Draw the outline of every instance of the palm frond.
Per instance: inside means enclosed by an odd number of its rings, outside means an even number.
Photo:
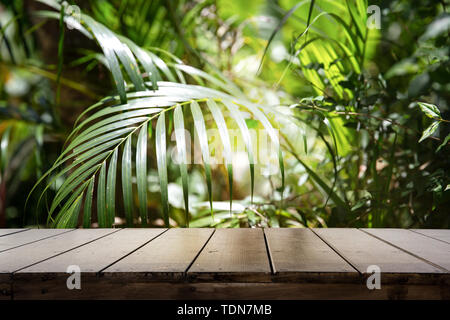
[[[187,152],[184,122],[187,114],[192,114],[195,129],[199,135],[212,214],[212,185],[207,132],[203,114],[208,108],[218,128],[223,143],[230,193],[230,209],[232,204],[232,189],[233,173],[230,140],[222,109],[226,109],[239,128],[247,150],[251,180],[251,195],[253,200],[255,162],[251,137],[241,109],[246,108],[264,127],[278,151],[282,183],[284,189],[284,170],[283,157],[277,134],[267,117],[265,111],[274,112],[251,103],[233,83],[219,73],[214,75],[183,64],[181,60],[166,51],[141,48],[125,37],[116,35],[106,27],[85,14],[81,14],[81,20],[76,20],[69,16],[64,16],[64,21],[96,41],[102,50],[116,87],[118,96],[108,96],[87,109],[79,116],[62,152],[49,171],[38,180],[37,185],[49,178],[41,196],[51,187],[58,178],[67,177],[57,191],[50,208],[48,217],[55,227],[73,227],[77,225],[82,204],[84,200],[83,225],[89,225],[93,216],[92,202],[96,192],[97,221],[100,227],[109,227],[113,225],[116,212],[117,185],[121,185],[123,202],[128,226],[133,225],[134,218],[132,176],[136,175],[137,195],[140,219],[143,226],[147,225],[147,167],[149,131],[156,120],[156,133],[154,139],[161,193],[163,217],[167,226],[169,221],[166,126],[166,112],[173,117],[185,206],[187,224],[189,220],[189,202]],[[39,15],[49,18],[60,18],[57,12],[41,11]],[[39,0],[58,10],[62,10],[60,5],[52,0]],[[187,78],[201,85],[187,85]],[[166,55],[167,63],[155,53]]]
[[[238,88],[218,72],[214,73],[218,78],[212,76],[205,72],[190,66],[186,66],[178,58],[164,50],[155,48],[148,50],[137,45],[128,38],[116,34],[109,29],[86,14],[80,13],[80,16],[64,15],[64,20],[66,24],[76,29],[89,38],[95,40],[103,52],[105,59],[103,60],[110,71],[116,88],[123,104],[127,101],[126,89],[131,89],[134,91],[142,91],[146,90],[144,83],[146,79],[150,80],[152,84],[151,89],[157,89],[157,81],[162,80],[185,83],[184,74],[188,74],[195,80],[203,79],[209,81],[213,85],[233,95],[242,97],[242,94]],[[35,15],[45,18],[56,19],[61,19],[61,15],[59,12],[42,10],[35,12]],[[37,0],[59,11],[64,10],[58,2],[54,0]],[[169,62],[167,63],[150,50],[159,51],[168,57]],[[126,79],[132,84],[132,88],[126,86]],[[122,66],[125,72],[122,72],[121,66]]]
[[[145,225],[147,218],[147,161],[148,156],[147,139],[147,127],[152,125],[152,119],[158,119],[155,137],[156,151],[164,217],[168,223],[167,174],[165,114],[173,111],[177,146],[181,158],[180,167],[184,193],[186,213],[189,213],[186,150],[184,131],[184,119],[189,107],[193,115],[197,132],[201,135],[201,142],[207,182],[209,187],[211,203],[211,175],[209,165],[208,139],[202,111],[206,113],[208,107],[219,129],[225,148],[227,170],[229,174],[230,192],[232,181],[231,148],[223,113],[219,106],[229,111],[236,122],[246,143],[252,180],[252,193],[254,180],[254,169],[253,146],[241,108],[246,108],[267,130],[272,141],[279,150],[279,159],[282,177],[284,177],[283,160],[279,143],[275,130],[261,108],[248,101],[236,99],[232,96],[216,90],[195,85],[189,85],[166,82],[158,82],[158,90],[129,93],[126,104],[110,105],[111,99],[103,101],[90,110],[94,113],[75,126],[70,141],[46,176],[52,177],[44,190],[48,190],[57,178],[67,174],[67,178],[58,190],[52,203],[49,215],[56,227],[75,227],[78,220],[73,217],[80,213],[78,206],[85,198],[84,217],[91,220],[92,214],[88,211],[91,207],[93,188],[97,189],[97,219],[101,228],[113,225],[115,210],[117,179],[122,178],[122,195],[126,210],[127,223],[132,226],[133,210],[131,182],[133,163],[137,180],[137,190],[141,222]],[[132,144],[137,138],[135,162],[132,158]],[[119,158],[122,159],[121,174],[117,174]],[[120,104],[120,97],[114,97],[112,101]],[[150,88],[152,83],[145,83]]]

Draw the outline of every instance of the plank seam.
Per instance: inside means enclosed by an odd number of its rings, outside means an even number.
[[[43,262],[53,258],[71,251],[88,244],[115,233],[120,231],[124,229],[119,229],[116,231],[114,231],[106,234],[100,237],[94,239],[82,244],[69,249],[59,253],[52,256],[39,261],[26,266],[16,270],[12,272],[13,278],[14,276],[14,274],[22,270]]]
[[[186,269],[183,274],[184,274],[185,279],[186,279],[188,275],[187,275],[189,270],[197,259],[206,246],[209,242],[213,235],[215,234],[216,230],[214,227],[213,231],[206,241],[200,249],[199,251],[193,259],[191,263],[190,263]]]
[[[2,250],[0,250],[0,254],[1,253],[11,250],[34,243],[44,240],[45,240],[52,237],[56,237],[73,231],[77,229],[73,229],[57,234],[53,235],[40,239],[36,240],[26,243],[13,247],[8,249]]]
[[[10,236],[11,235],[19,233],[26,231],[32,230],[30,229],[23,229],[21,230],[10,233],[2,235],[0,235],[0,237]]]
[[[278,274],[277,273],[273,259],[270,248],[269,242],[266,235],[265,230],[265,228],[261,228],[263,229],[263,233],[266,249],[268,257],[270,268],[272,275]]]
[[[450,271],[428,260],[417,255],[390,242],[379,237],[364,230],[358,228],[356,229],[367,234],[385,243],[402,251],[426,263],[431,265],[436,268],[440,269],[445,272],[447,273],[450,272]]]
[[[327,245],[337,254],[346,262],[355,270],[357,271],[359,275],[362,275],[362,272],[343,254],[336,248],[331,244],[328,242],[317,233],[311,228],[307,228],[312,232]]]
[[[410,229],[407,229],[410,231],[420,235],[423,236],[439,241],[440,241],[446,244],[450,244],[450,242],[436,238],[432,236],[424,234],[420,232]]]
[[[144,243],[117,260],[111,263],[96,273],[99,274],[100,274],[105,270],[115,264],[127,257],[138,250],[145,246],[152,241],[168,231],[169,230],[168,228],[163,231]]]

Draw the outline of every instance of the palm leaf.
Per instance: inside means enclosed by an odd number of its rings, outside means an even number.
[[[116,213],[116,188],[121,178],[125,212],[128,226],[133,224],[133,189],[132,184],[133,150],[132,137],[137,136],[134,165],[136,169],[137,193],[139,211],[143,226],[147,224],[147,162],[148,152],[147,143],[153,119],[157,119],[155,139],[158,172],[160,180],[163,216],[167,227],[169,222],[165,113],[174,109],[174,122],[177,148],[181,159],[180,168],[187,223],[189,215],[188,185],[186,144],[184,130],[185,107],[190,105],[196,131],[199,135],[209,195],[210,206],[212,202],[212,186],[208,142],[201,104],[206,104],[217,125],[224,148],[225,164],[227,169],[230,189],[230,208],[232,201],[232,185],[233,175],[230,140],[226,123],[220,108],[226,109],[238,126],[247,150],[251,180],[251,194],[253,200],[254,186],[254,163],[253,148],[249,130],[240,109],[245,108],[264,126],[278,149],[283,187],[284,183],[284,168],[281,151],[276,133],[265,114],[266,110],[249,102],[234,84],[216,71],[214,76],[192,67],[184,65],[179,59],[167,52],[157,49],[148,50],[138,46],[128,39],[117,35],[106,27],[83,13],[79,22],[64,14],[64,21],[96,41],[103,52],[106,65],[111,72],[118,95],[107,97],[85,110],[78,118],[62,152],[49,171],[43,175],[33,189],[45,180],[49,179],[39,199],[58,179],[65,177],[63,184],[58,188],[49,212],[49,221],[53,221],[55,226],[63,227],[76,224],[78,220],[75,216],[79,215],[81,204],[84,198],[84,225],[88,226],[92,220],[92,197],[95,188],[97,195],[97,220],[100,227],[111,227]],[[61,5],[54,0],[38,0],[60,11]],[[49,18],[61,18],[61,13],[41,11],[40,15]],[[168,57],[168,64],[150,50],[164,54]],[[185,75],[201,85],[187,85]],[[121,157],[121,174],[117,174],[119,157]],[[146,76],[151,82],[145,82]]]
[[[205,172],[207,184],[209,200],[210,204],[211,214],[213,214],[212,199],[212,184],[211,177],[210,156],[210,152],[208,146],[208,138],[206,133],[206,129],[204,120],[203,115],[200,108],[198,103],[194,101],[191,104],[191,111],[193,116],[194,122],[195,127],[199,138],[200,146],[202,152],[202,156],[205,168]]]
[[[189,197],[188,180],[187,165],[186,144],[186,140],[184,128],[184,122],[182,110],[180,105],[176,105],[174,112],[174,122],[176,141],[180,170],[182,181],[183,194],[185,206],[186,222],[188,225],[189,217]]]
[[[162,202],[163,211],[163,215],[166,227],[170,226],[169,225],[169,214],[168,191],[167,163],[166,154],[166,134],[165,117],[165,113],[162,113],[158,119],[156,129],[155,141],[156,145],[156,150],[158,171],[160,182],[160,187]]]
[[[222,114],[221,107],[229,111],[239,128],[247,148],[253,187],[254,181],[254,161],[250,133],[239,108],[246,108],[261,123],[277,146],[280,146],[275,131],[264,112],[265,109],[244,100],[235,99],[227,94],[213,89],[192,85],[186,85],[164,82],[158,82],[158,90],[132,93],[127,95],[127,103],[120,105],[120,96],[103,102],[92,114],[74,128],[72,138],[46,176],[52,176],[44,190],[48,190],[57,177],[67,176],[65,180],[57,192],[51,206],[50,217],[58,210],[57,216],[72,216],[79,212],[72,207],[80,194],[87,200],[91,192],[91,183],[97,187],[97,217],[100,227],[110,227],[113,223],[117,180],[121,178],[127,220],[131,222],[133,209],[132,197],[133,191],[131,187],[132,149],[131,136],[137,136],[136,157],[135,163],[136,167],[137,189],[141,219],[144,224],[147,218],[147,151],[148,127],[152,119],[158,118],[155,137],[158,169],[160,179],[163,211],[166,224],[168,224],[166,141],[165,113],[174,109],[174,119],[177,147],[181,156],[181,175],[184,189],[186,216],[189,210],[187,180],[187,159],[184,130],[185,107],[190,106],[197,132],[201,135],[202,155],[205,165],[206,177],[211,199],[211,189],[209,161],[209,150],[207,145],[206,128],[200,104],[206,103],[218,127],[224,148],[225,162],[228,172],[231,194],[232,192],[232,178],[231,149],[227,126]],[[117,160],[120,155],[122,161],[121,174],[117,175]],[[80,192],[77,197],[71,197],[74,189]],[[282,157],[280,152],[280,165],[283,177]],[[85,205],[84,215],[88,216],[87,210]],[[97,182],[92,179],[98,174]],[[110,107],[111,102],[119,103]]]
[[[131,151],[131,136],[126,139],[126,141],[122,157],[122,187],[123,191],[124,205],[126,217],[127,226],[131,227],[134,225],[133,220],[133,211],[132,188],[132,180],[131,182],[132,177],[131,156],[132,158]]]
[[[147,156],[147,120],[141,126],[139,134],[137,143],[136,158],[136,170],[137,184],[139,203],[139,209],[142,223],[143,227],[147,225],[147,160],[146,162]]]

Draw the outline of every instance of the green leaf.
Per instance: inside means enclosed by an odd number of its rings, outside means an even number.
[[[440,123],[439,121],[435,121],[423,132],[422,136],[419,141],[419,143],[431,136],[437,129],[438,128]]]
[[[69,148],[81,142],[92,138],[100,134],[106,133],[115,129],[122,128],[129,125],[136,123],[145,121],[148,118],[144,118],[141,116],[147,116],[151,114],[160,112],[163,109],[155,108],[151,108],[149,109],[145,109],[135,110],[109,117],[96,123],[91,125],[85,130],[75,138],[68,148]]]
[[[84,210],[83,223],[83,228],[90,228],[91,226],[91,221],[92,203],[94,186],[95,174],[91,179],[89,183],[85,198]]]
[[[149,54],[155,64],[167,78],[168,80],[172,82],[176,82],[176,80],[172,73],[164,61],[153,53],[149,52]]]
[[[202,153],[203,160],[205,168],[205,172],[207,184],[209,199],[210,204],[211,214],[213,214],[212,198],[212,181],[211,177],[210,156],[210,151],[208,147],[208,139],[203,115],[199,106],[197,102],[193,101],[191,104],[191,111],[193,116],[195,128],[197,132]]]
[[[308,2],[306,1],[301,1],[295,5],[285,14],[271,34],[268,41],[263,53],[263,55],[260,64],[258,68],[258,72],[259,72],[261,68],[264,61],[264,59],[272,42],[276,35],[287,21],[292,14],[301,6],[302,6]],[[313,3],[310,7],[312,8]],[[308,24],[309,26],[309,22],[308,20]]]
[[[119,38],[126,43],[130,48],[136,56],[144,68],[151,80],[153,90],[158,90],[157,81],[161,79],[161,78],[157,69],[151,57],[148,52],[141,48],[125,37]]]
[[[130,227],[134,226],[133,219],[133,211],[132,188],[132,184],[131,177],[132,173],[131,160],[132,155],[131,154],[131,135],[126,141],[123,153],[122,160],[122,186],[124,202],[124,206],[126,218],[127,226]]]
[[[164,107],[173,105],[176,101],[172,101],[165,97],[152,97],[146,98],[142,97],[141,99],[137,99],[131,100],[126,104],[121,105],[117,106],[105,107],[83,121],[82,123],[78,124],[74,130],[68,138],[69,139],[76,133],[84,126],[92,121],[110,114],[116,113],[120,113],[124,111],[130,111],[138,109],[142,109],[136,112],[127,113],[127,117],[131,117],[135,115],[142,115],[154,113],[161,111],[163,109],[155,107]],[[133,99],[130,96],[129,99]]]
[[[247,126],[243,118],[241,113],[236,105],[228,100],[222,101],[229,111],[232,117],[238,125],[240,129],[242,137],[246,146],[248,155],[250,172],[251,184],[251,202],[253,202],[254,186],[254,160],[252,143],[250,134]]]
[[[111,35],[104,31],[106,28],[98,23],[87,15],[83,15],[82,17],[90,29],[102,49],[106,59],[108,63],[108,66],[111,72],[120,97],[122,103],[125,103],[127,99],[126,98],[124,79],[120,67],[118,60],[114,51],[114,41],[110,41]]]
[[[186,65],[182,64],[175,64],[174,67],[181,70],[186,73],[193,77],[197,76],[206,80],[212,85],[224,90],[229,93],[238,97],[242,97],[242,94],[238,88],[231,82],[227,78],[223,77],[222,80],[217,79],[217,78],[212,76],[205,72],[191,66]]]
[[[249,129],[257,129],[259,124],[259,122],[253,119],[245,119],[246,124]]]
[[[98,224],[100,228],[105,228],[109,227],[107,216],[106,207],[106,198],[105,200],[106,193],[105,195],[106,189],[105,185],[106,173],[106,162],[104,162],[101,167],[99,176],[98,180],[97,195],[97,214]]]
[[[80,119],[84,119],[72,132],[63,151],[50,169],[38,182],[51,175],[51,181],[46,187],[44,193],[60,176],[70,173],[58,189],[50,210],[49,219],[53,220],[52,214],[62,203],[63,207],[57,216],[58,220],[66,219],[66,214],[76,200],[73,196],[74,190],[90,188],[92,183],[92,191],[97,193],[97,211],[99,226],[107,227],[112,225],[115,212],[115,188],[117,188],[117,159],[121,156],[122,190],[127,221],[132,222],[133,198],[133,190],[131,182],[133,159],[131,158],[132,136],[138,135],[136,154],[137,197],[139,201],[140,214],[141,218],[147,214],[147,142],[150,130],[148,123],[151,119],[158,118],[155,134],[157,162],[160,180],[163,214],[166,225],[169,226],[168,180],[167,173],[165,111],[175,109],[173,122],[177,138],[177,145],[182,163],[180,167],[186,213],[186,224],[189,219],[189,195],[186,156],[186,143],[184,139],[184,118],[181,105],[191,104],[191,110],[196,130],[200,138],[210,205],[212,201],[212,182],[208,141],[205,121],[199,102],[206,102],[218,127],[223,146],[226,166],[230,188],[230,208],[232,204],[233,185],[232,152],[226,123],[221,111],[214,101],[223,101],[231,116],[238,125],[241,132],[249,154],[252,194],[254,189],[254,168],[253,153],[248,126],[238,106],[249,109],[276,141],[275,132],[264,112],[274,112],[263,107],[257,106],[244,99],[240,100],[213,89],[197,86],[176,83],[158,82],[159,89],[155,91],[141,91],[128,94],[127,103],[114,106],[109,105],[118,101],[114,98],[106,98],[90,108],[91,116],[88,112]],[[86,208],[93,205],[86,192],[85,204]]]
[[[441,119],[441,116],[440,111],[437,106],[428,103],[418,102],[419,107],[421,108],[422,112],[424,112],[427,117],[435,119]]]
[[[97,169],[99,162],[103,160],[108,156],[109,152],[104,152],[94,157],[73,171],[70,176],[66,179],[59,189],[53,201],[49,214],[51,215],[63,199],[70,193],[91,174]],[[50,187],[50,183],[46,188]]]
[[[116,148],[113,152],[109,165],[108,171],[106,191],[106,207],[108,220],[108,224],[112,226],[114,224],[115,212],[115,203],[116,183],[117,167],[118,149]]]
[[[0,170],[4,171],[6,168],[8,161],[7,160],[8,155],[8,151],[9,139],[11,131],[11,126],[9,126],[4,132],[1,138],[0,145]]]
[[[185,204],[186,224],[189,226],[189,197],[188,180],[187,165],[186,142],[184,124],[183,114],[180,104],[174,109],[174,125],[179,164],[182,181],[184,202]]]
[[[230,139],[227,127],[222,113],[220,109],[217,105],[214,100],[207,100],[207,105],[215,121],[218,128],[220,137],[223,145],[224,157],[228,175],[229,190],[230,196],[230,212],[231,214],[233,193],[232,191],[233,181],[232,156]]]
[[[443,14],[436,17],[434,21],[429,24],[428,24],[426,32],[421,36],[420,40],[423,41],[434,38],[444,33],[448,35],[448,33],[450,29],[450,16],[447,14]]]
[[[62,207],[54,221],[53,226],[59,228],[68,228],[67,224],[71,221],[75,221],[76,226],[78,217],[79,210],[77,213],[76,221],[72,216],[74,209],[73,204],[80,199],[84,190],[88,183],[89,182],[85,182],[84,184],[79,187],[73,192],[71,196],[65,203],[63,207]],[[51,217],[49,214],[49,218]]]
[[[271,139],[274,144],[278,154],[279,165],[282,179],[282,186],[281,186],[283,192],[285,186],[285,180],[284,165],[283,156],[280,143],[279,142],[278,134],[277,133],[267,118],[257,107],[252,104],[248,103],[244,106],[251,111],[254,115],[262,124],[265,129],[269,135]],[[253,196],[253,191],[252,194]]]
[[[348,205],[345,201],[345,200],[340,198],[338,194],[330,187],[328,185],[324,180],[320,178],[318,174],[312,169],[303,161],[300,158],[296,157],[297,161],[299,161],[303,166],[306,170],[311,178],[325,191],[337,206],[338,206],[349,213],[350,209]]]
[[[165,113],[163,112],[158,119],[155,131],[155,137],[156,151],[158,172],[160,181],[160,187],[162,203],[163,211],[163,215],[166,227],[169,227],[169,213],[168,190],[167,163],[166,154],[166,132],[165,117]]]
[[[64,57],[64,48],[65,28],[64,24],[65,10],[66,9],[65,5],[62,5],[62,7],[60,11],[59,31],[60,35],[59,34],[58,49],[58,62],[57,67],[56,88],[56,92],[55,99],[56,105],[60,105],[60,81],[62,72]],[[56,114],[53,115],[56,116]]]
[[[140,117],[123,120],[121,120],[121,117],[117,117],[116,122],[100,127],[93,131],[91,130],[93,126],[88,129],[75,138],[71,143],[65,150],[61,155],[62,156],[66,155],[71,149],[79,145],[83,142],[90,140],[98,136],[103,135],[107,133],[116,129],[121,129],[125,127],[139,123],[141,123],[149,119],[146,117]],[[97,128],[97,123],[95,125]],[[85,132],[88,131],[90,132]]]
[[[450,139],[450,134],[448,134],[442,143],[436,150],[436,154],[437,153],[445,146],[449,143]]]
[[[70,207],[68,209],[64,208],[60,211],[62,213],[57,221],[56,228],[75,228],[77,225],[79,213],[81,208],[82,192],[84,189],[84,187],[80,187],[78,192],[74,193],[75,198],[73,202],[67,202],[66,205],[70,204]]]
[[[143,226],[147,226],[147,133],[147,121],[142,126],[138,137],[136,155],[136,168],[137,186],[139,205],[139,210]]]

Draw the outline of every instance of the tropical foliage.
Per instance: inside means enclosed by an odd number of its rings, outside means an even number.
[[[446,208],[450,200],[448,103],[449,39],[449,19],[444,2],[395,0],[370,3],[364,0],[242,1],[201,0],[153,1],[60,1],[54,0],[4,1],[0,9],[1,36],[0,139],[0,226],[48,225],[54,227],[169,226],[214,227],[281,226],[303,227],[349,226],[450,227],[450,215]]]

